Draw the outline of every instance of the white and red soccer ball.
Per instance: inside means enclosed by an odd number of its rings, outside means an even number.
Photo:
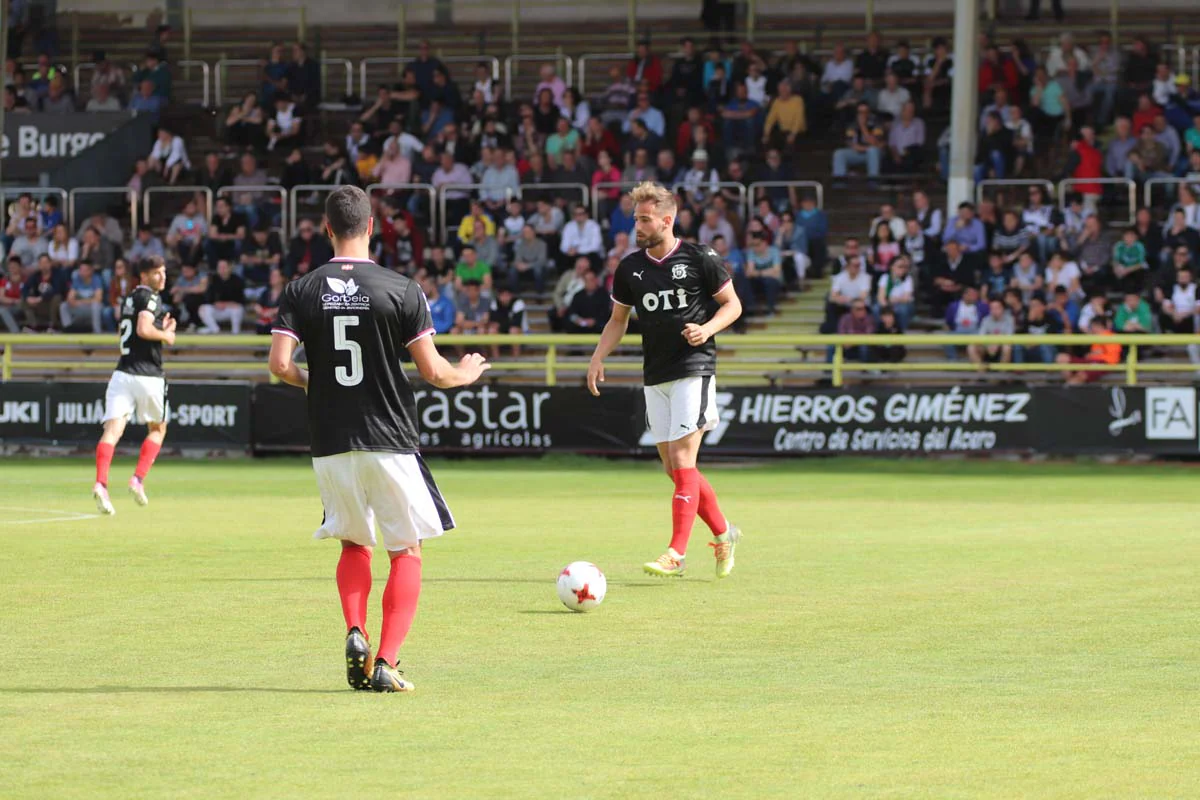
[[[566,566],[561,572],[557,580],[557,590],[559,598],[566,607],[577,612],[586,612],[598,607],[605,597],[607,585],[605,576],[595,564],[583,561],[577,561]]]

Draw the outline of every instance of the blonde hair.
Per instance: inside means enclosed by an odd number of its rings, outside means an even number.
[[[652,203],[656,211],[663,215],[675,215],[677,208],[675,194],[658,183],[651,181],[645,181],[638,184],[631,192],[631,198],[635,207],[643,203]]]

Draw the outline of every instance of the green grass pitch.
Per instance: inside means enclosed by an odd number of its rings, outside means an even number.
[[[1190,468],[848,461],[816,461],[706,470],[729,513],[746,531],[733,577],[717,584],[702,524],[692,540],[688,577],[671,583],[642,576],[639,564],[662,553],[668,539],[670,485],[655,464],[573,460],[432,463],[461,528],[426,547],[423,601],[400,663],[418,688],[412,696],[352,693],[344,683],[341,619],[333,577],[337,545],[310,539],[322,515],[310,466],[302,459],[232,462],[161,461],[147,482],[152,505],[139,510],[122,491],[132,458],[114,465],[116,518],[90,518],[91,462],[7,459],[0,474],[0,798],[296,798],[319,797],[540,798],[1197,797],[1200,793],[1200,564],[1196,472]],[[610,579],[607,601],[595,613],[577,616],[559,606],[553,581],[563,565],[578,558],[597,562]],[[386,560],[377,556],[369,625],[376,636]]]

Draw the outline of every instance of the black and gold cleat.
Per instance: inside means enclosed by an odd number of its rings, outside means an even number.
[[[351,688],[360,691],[366,691],[372,689],[371,678],[371,657],[369,644],[366,637],[360,629],[353,627],[347,635],[345,648],[347,677],[347,681]]]
[[[415,690],[415,686],[405,678],[400,670],[389,664],[384,659],[378,658],[375,662],[373,674],[371,680],[371,687],[374,691],[383,693],[400,692],[411,692]]]

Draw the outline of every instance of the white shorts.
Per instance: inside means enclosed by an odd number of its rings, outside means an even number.
[[[455,522],[427,466],[419,455],[375,452],[354,451],[312,459],[325,514],[322,525],[313,536],[318,539],[331,538],[349,541],[362,546],[376,546],[376,522],[382,534],[384,546],[391,552],[417,546],[421,540],[439,536],[455,527]]]
[[[713,376],[693,376],[644,388],[647,426],[655,443],[663,443],[680,439],[697,431],[710,431],[718,425],[719,417],[716,401],[716,382]]]
[[[155,423],[165,423],[167,419],[167,393],[165,377],[135,375],[121,371],[114,371],[107,387],[105,401],[105,412],[103,420],[122,419],[138,424]]]

